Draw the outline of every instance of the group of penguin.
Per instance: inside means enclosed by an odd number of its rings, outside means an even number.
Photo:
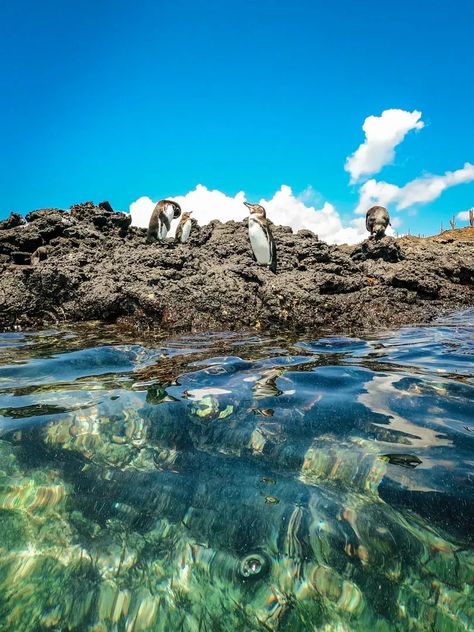
[[[261,205],[244,202],[250,212],[248,223],[249,240],[254,257],[258,264],[267,266],[272,272],[276,273],[277,261],[276,246],[265,210]],[[175,242],[186,243],[189,239],[192,227],[191,215],[192,211],[181,214],[181,206],[176,202],[166,199],[158,202],[155,207],[150,220],[147,235],[147,243],[164,242],[170,229],[172,220],[181,216],[175,235]],[[385,236],[385,231],[390,222],[388,211],[382,206],[373,206],[366,212],[366,227],[372,237],[379,239]]]

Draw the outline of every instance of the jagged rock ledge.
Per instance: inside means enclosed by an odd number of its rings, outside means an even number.
[[[309,231],[292,232],[288,227],[273,227],[278,253],[277,275],[253,263],[245,224],[233,222],[223,224],[217,221],[203,227],[194,227],[189,245],[145,244],[145,230],[131,227],[129,215],[113,211],[107,203],[96,206],[90,202],[73,206],[69,212],[57,209],[45,209],[32,212],[24,218],[16,213],[0,223],[0,329],[36,328],[64,322],[91,320],[116,321],[124,326],[141,329],[162,329],[175,332],[247,328],[269,329],[273,327],[311,331],[358,332],[429,320],[444,312],[474,305],[474,229],[465,229],[458,240],[452,231],[444,238],[385,238],[378,242],[366,241],[357,246],[328,246]]]

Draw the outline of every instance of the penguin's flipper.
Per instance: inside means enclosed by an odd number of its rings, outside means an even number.
[[[161,213],[160,215],[160,219],[162,223],[163,223],[165,227],[167,232],[170,230],[170,221],[166,213]]]
[[[149,223],[146,243],[153,243],[157,241],[158,232],[159,224],[159,217],[160,213],[159,208],[159,204],[157,204],[153,212]]]
[[[277,267],[277,256],[276,245],[271,231],[269,227],[267,227],[267,234],[269,242],[270,250],[271,261],[269,267],[270,270],[274,273],[276,273]]]

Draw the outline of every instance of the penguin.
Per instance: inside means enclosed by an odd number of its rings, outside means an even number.
[[[176,230],[175,239],[176,242],[186,243],[189,239],[190,234],[192,226],[192,222],[190,218],[192,211],[188,212],[184,212],[182,216],[178,226]]]
[[[151,217],[149,224],[147,236],[147,243],[154,243],[157,239],[162,243],[166,238],[167,234],[170,229],[171,221],[177,218],[181,215],[181,209],[179,204],[173,201],[165,199],[158,202],[156,205]]]
[[[370,233],[370,235],[376,239],[380,239],[384,237],[387,226],[390,225],[390,218],[387,209],[381,206],[373,206],[366,212],[366,228]]]
[[[243,203],[249,208],[250,212],[248,223],[249,237],[253,253],[256,260],[259,264],[268,266],[271,271],[275,273],[277,264],[276,248],[268,220],[266,218],[266,212],[264,208],[257,204]]]

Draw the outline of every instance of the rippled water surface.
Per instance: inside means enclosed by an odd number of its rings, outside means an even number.
[[[244,333],[133,340],[100,324],[69,330],[0,334],[0,631],[154,632],[391,630],[470,631],[474,620],[474,314],[471,310],[436,325],[380,334],[364,340],[344,337],[291,339]]]

